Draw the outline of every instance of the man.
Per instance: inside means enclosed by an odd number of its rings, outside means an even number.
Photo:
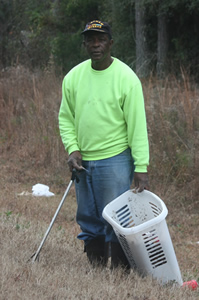
[[[62,90],[62,100],[59,115],[59,124],[61,137],[66,150],[69,154],[68,163],[70,170],[74,168],[79,171],[80,182],[75,184],[77,201],[77,221],[82,231],[77,237],[84,241],[86,253],[90,262],[95,265],[101,264],[106,265],[108,259],[109,245],[111,245],[111,269],[121,265],[128,269],[131,268],[112,228],[102,217],[103,208],[111,201],[130,188],[134,176],[135,187],[139,193],[149,188],[148,181],[147,167],[149,162],[149,152],[145,112],[142,88],[140,81],[133,71],[121,61],[111,56],[111,50],[113,43],[110,27],[108,23],[94,20],[88,23],[82,33],[84,38],[83,44],[90,58],[73,68],[64,78]]]

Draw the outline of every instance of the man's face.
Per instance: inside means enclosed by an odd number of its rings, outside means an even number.
[[[92,61],[100,62],[104,61],[107,57],[110,57],[111,47],[112,49],[113,40],[110,40],[108,34],[99,32],[92,31],[85,34],[84,45]]]

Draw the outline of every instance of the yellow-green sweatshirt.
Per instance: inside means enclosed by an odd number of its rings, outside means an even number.
[[[75,151],[80,151],[82,155],[82,160],[98,160],[108,158],[118,154],[130,147],[135,166],[135,172],[147,172],[147,166],[149,163],[149,150],[144,102],[142,88],[140,81],[131,68],[116,58],[107,69],[101,71],[97,71],[92,68],[90,59],[83,62],[72,69],[64,78],[62,88],[62,100],[59,113],[59,125],[61,137],[66,150],[69,154]]]

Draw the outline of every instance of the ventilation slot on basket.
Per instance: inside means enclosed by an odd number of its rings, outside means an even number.
[[[152,264],[153,269],[158,267],[162,265],[167,263],[166,257],[156,232],[156,229],[154,229],[146,233],[142,234],[145,246],[147,250],[151,264]]]
[[[117,211],[116,212],[117,219],[120,225],[125,228],[130,228],[134,226],[135,226],[135,221],[133,220],[131,212],[128,206],[129,205],[126,205],[124,206]]]
[[[151,205],[152,212],[154,213],[154,217],[158,216],[158,214],[159,216],[162,211],[163,210],[158,207],[158,206],[151,202],[148,203]]]
[[[129,263],[130,263],[132,268],[136,269],[137,267],[132,255],[132,252],[126,239],[125,236],[117,232],[117,236],[119,241],[122,246],[124,251],[125,251],[126,256],[128,259]]]

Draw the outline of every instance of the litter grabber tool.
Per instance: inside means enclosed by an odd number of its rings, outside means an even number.
[[[68,186],[60,203],[55,213],[47,230],[39,247],[35,253],[31,256],[32,262],[34,262],[39,259],[39,254],[47,238],[48,234],[49,234],[52,227],[59,212],[65,200],[72,185],[75,179],[77,183],[79,182],[79,178],[78,178],[76,169],[73,169],[71,179]]]

